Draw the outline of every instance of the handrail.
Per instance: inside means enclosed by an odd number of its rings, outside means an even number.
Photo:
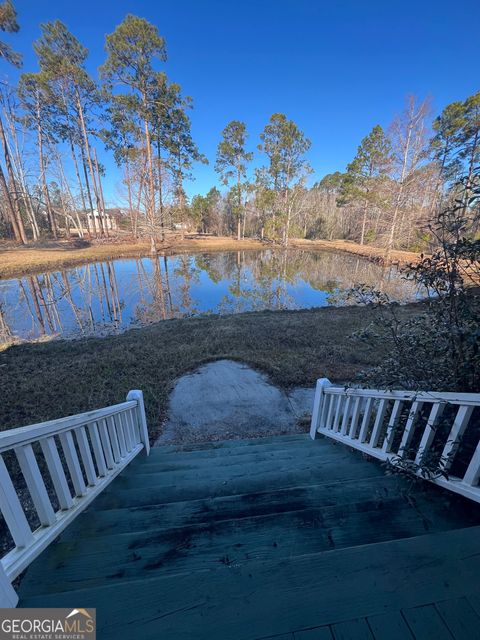
[[[97,421],[136,407],[137,401],[128,401],[123,403],[96,410],[46,422],[6,430],[0,433],[0,453],[17,446],[34,442],[44,437],[51,435],[57,435],[65,431],[71,430],[84,424]]]
[[[0,561],[0,607],[16,606],[18,599],[11,583],[125,467],[142,449],[148,455],[150,449],[142,390],[129,391],[125,402],[100,409],[46,422],[8,430],[0,434],[0,509],[15,546]],[[9,469],[9,451],[14,454],[28,489],[40,527],[32,531],[17,489],[18,479]],[[33,447],[38,442],[44,460],[38,459]],[[55,496],[54,507],[50,495]]]
[[[327,394],[336,395],[340,395],[392,399],[414,399],[421,400],[425,402],[446,402],[456,405],[470,405],[477,406],[478,400],[477,401],[478,394],[474,394],[447,392],[419,391],[395,390],[382,390],[366,389],[354,387],[330,387]]]
[[[472,413],[480,404],[480,394],[468,393],[363,389],[352,387],[334,387],[327,378],[317,380],[310,434],[312,440],[319,433],[384,461],[389,461],[398,466],[408,466],[410,471],[432,482],[480,503],[480,442],[471,444],[472,452],[455,468],[460,445],[469,439]],[[457,475],[452,474],[452,468],[456,471]]]

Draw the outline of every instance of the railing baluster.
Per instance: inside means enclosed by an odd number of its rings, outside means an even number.
[[[373,429],[369,443],[371,447],[377,447],[383,425],[384,419],[388,404],[388,401],[385,399],[381,399],[378,407]]]
[[[115,464],[114,458],[105,419],[98,421],[97,425],[102,445],[102,447],[105,457],[107,467],[110,469],[114,468]]]
[[[121,414],[117,414],[113,417],[115,424],[115,430],[118,437],[119,444],[121,456],[124,457],[127,455],[127,448],[123,426],[121,418]]]
[[[125,439],[126,447],[128,453],[132,450],[133,446],[130,430],[126,421],[125,415],[122,411],[122,413],[118,414],[119,416],[123,431]]]
[[[40,521],[43,526],[48,526],[56,523],[56,516],[51,504],[37,461],[32,446],[29,444],[14,449],[23,475]]]
[[[348,427],[347,428],[349,417],[350,419],[351,403],[351,397],[347,396],[344,407],[344,411],[343,416],[341,427],[341,434],[344,435],[347,433]]]
[[[415,459],[416,464],[421,464],[422,459],[429,450],[434,439],[436,423],[442,415],[446,405],[445,403],[434,403],[431,410]]]
[[[73,501],[63,467],[58,452],[54,437],[50,437],[40,440],[40,444],[52,481],[59,503],[61,509],[66,510],[73,506]]]
[[[126,418],[129,425],[132,439],[134,446],[135,446],[140,442],[138,430],[135,418],[131,410],[130,410],[126,412]]]
[[[0,509],[14,541],[15,545],[20,548],[27,547],[33,540],[33,535],[30,528],[9,473],[1,455],[0,458]]]
[[[338,396],[335,396],[330,394],[330,401],[325,427],[327,429],[331,429],[333,416],[335,407],[338,402]]]
[[[349,437],[353,439],[356,437],[357,427],[359,419],[361,406],[361,402],[362,398],[358,397],[355,398],[350,428],[349,431]]]
[[[113,457],[115,462],[116,463],[120,462],[121,456],[120,449],[119,440],[114,419],[115,417],[111,416],[106,419],[106,422],[112,448]]]
[[[59,437],[64,455],[74,488],[76,496],[80,497],[86,494],[86,487],[83,475],[81,470],[80,463],[75,446],[71,430],[60,434]]]
[[[414,401],[410,410],[408,418],[403,434],[400,446],[397,454],[403,458],[408,451],[408,448],[412,439],[416,426],[416,422],[419,412],[423,406],[423,402],[418,401]]]
[[[358,439],[362,443],[366,441],[368,436],[368,430],[370,422],[372,412],[373,408],[373,398],[369,396],[366,400],[362,422]]]
[[[383,445],[383,451],[387,452],[391,452],[394,440],[396,429],[403,405],[403,402],[399,400],[395,400],[392,411],[387,428],[387,433]]]
[[[319,419],[319,428],[325,428],[325,424],[326,418],[328,411],[329,405],[331,401],[331,396],[327,395],[324,391],[322,404]]]
[[[88,483],[91,487],[97,484],[97,478],[87,437],[85,427],[82,426],[75,429],[75,433],[77,440]]]
[[[479,441],[475,450],[463,479],[465,483],[471,486],[477,486],[480,476],[480,441]]]
[[[140,430],[138,422],[138,415],[136,410],[130,409],[128,412],[129,418],[132,425],[132,427],[134,435],[134,440],[135,444],[137,444],[141,442]]]
[[[100,438],[97,424],[93,422],[88,424],[88,429],[95,459],[99,477],[103,477],[107,474],[107,470],[105,458]]]
[[[468,405],[461,405],[458,410],[451,430],[441,456],[444,470],[448,471],[453,461],[454,456],[458,447],[459,441],[465,430],[472,414],[474,406]]]
[[[338,395],[338,401],[336,409],[335,417],[333,425],[333,431],[338,432],[341,417],[342,413],[341,411],[344,403],[344,396],[340,395]]]

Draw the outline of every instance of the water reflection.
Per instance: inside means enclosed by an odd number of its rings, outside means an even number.
[[[31,340],[49,336],[75,337],[89,335],[102,335],[166,319],[208,313],[234,313],[265,309],[292,309],[338,304],[339,294],[357,283],[375,285],[400,302],[415,298],[414,286],[401,279],[395,267],[381,267],[357,257],[331,252],[281,251],[265,250],[201,254],[109,261],[84,265],[76,268],[0,282],[0,342],[7,343],[20,339]]]

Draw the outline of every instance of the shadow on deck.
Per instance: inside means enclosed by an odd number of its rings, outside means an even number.
[[[405,639],[480,638],[480,555],[478,544],[480,529],[480,506],[425,483],[414,484],[398,476],[386,476],[382,465],[329,440],[311,440],[306,436],[281,436],[274,438],[153,449],[148,459],[141,455],[75,521],[29,568],[20,586],[20,607],[96,607],[99,639],[237,640],[280,639]]]

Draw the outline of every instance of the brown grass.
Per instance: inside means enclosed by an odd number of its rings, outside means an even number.
[[[357,243],[345,240],[315,240],[295,239],[290,242],[292,247],[311,250],[332,250],[344,252],[359,256],[362,256],[374,261],[383,263],[385,260],[385,249],[368,245],[361,245]],[[400,250],[393,250],[390,252],[389,263],[398,264],[406,264],[415,262],[420,259],[420,253]]]
[[[226,316],[208,316],[197,318],[168,320],[140,329],[133,329],[117,336],[12,346],[0,354],[0,428],[4,429],[56,418],[122,401],[130,389],[138,388],[144,391],[149,424],[153,439],[159,434],[167,409],[168,395],[178,377],[206,362],[226,358],[244,362],[266,373],[273,382],[283,387],[313,385],[317,378],[325,376],[336,382],[352,380],[358,372],[379,362],[382,355],[382,345],[370,346],[350,340],[352,332],[362,329],[372,318],[365,308],[349,307],[295,311],[257,312]],[[418,312],[419,304],[400,307],[400,313],[408,315]]]

